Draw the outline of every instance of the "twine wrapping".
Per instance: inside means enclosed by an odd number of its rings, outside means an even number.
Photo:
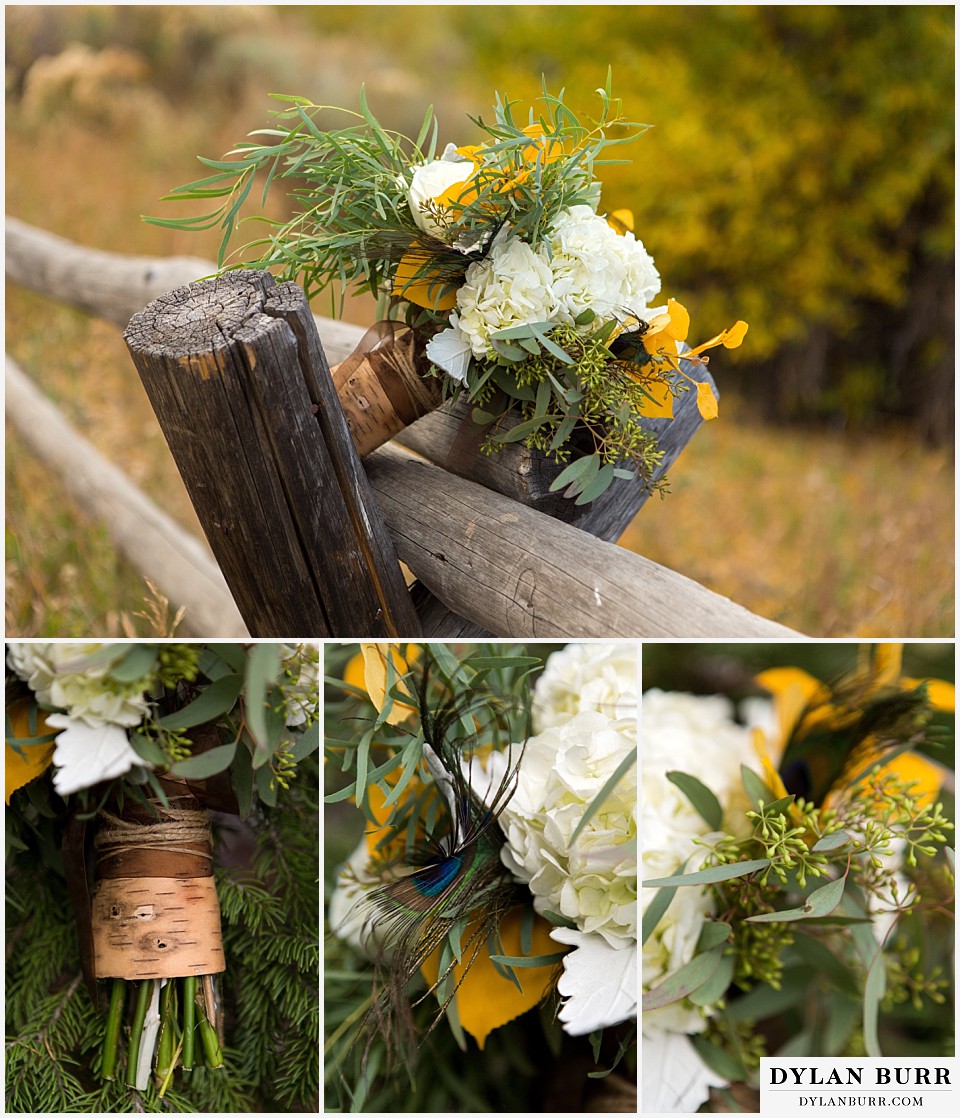
[[[94,842],[94,847],[98,854],[98,863],[134,850],[148,850],[158,853],[181,853],[202,857],[212,861],[212,839],[207,812],[198,806],[183,805],[177,807],[172,800],[167,808],[157,802],[152,803],[160,817],[155,824],[136,822],[102,809],[99,813],[100,824]]]

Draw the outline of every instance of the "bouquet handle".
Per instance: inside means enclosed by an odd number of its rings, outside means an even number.
[[[368,330],[351,356],[330,370],[350,432],[361,458],[381,446],[420,417],[434,410],[442,401],[441,379],[425,375],[430,366],[424,355],[423,342],[417,331],[391,321],[380,321]]]

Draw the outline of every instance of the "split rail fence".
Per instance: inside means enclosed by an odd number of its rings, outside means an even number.
[[[209,261],[183,257],[159,259],[100,252],[8,218],[6,251],[7,279],[125,328],[125,339],[203,528],[209,549],[160,510],[78,433],[11,359],[6,366],[6,415],[34,453],[55,470],[79,504],[107,525],[118,547],[174,604],[185,606],[185,626],[195,635],[277,637],[650,637],[797,637],[796,633],[612,542],[643,502],[626,481],[585,511],[549,492],[549,477],[522,450],[492,461],[481,459],[462,477],[444,467],[461,421],[447,409],[433,412],[360,462],[327,365],[347,358],[364,332],[360,327],[313,316],[298,286],[278,283],[266,272],[237,272],[195,283],[216,270]],[[700,425],[688,393],[675,421],[658,420],[666,470]]]

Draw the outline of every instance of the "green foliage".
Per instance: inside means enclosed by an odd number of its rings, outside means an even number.
[[[9,1111],[34,1112],[174,1111],[179,1112],[314,1112],[319,1108],[318,897],[319,772],[316,756],[303,761],[298,778],[277,808],[259,807],[242,832],[254,848],[249,866],[217,870],[227,970],[223,980],[227,1063],[223,1072],[197,1068],[188,1076],[180,1075],[162,1100],[151,1084],[142,1095],[124,1087],[122,1074],[114,1083],[99,1084],[97,1077],[106,1019],[103,988],[99,1013],[82,982],[72,907],[63,879],[43,866],[39,849],[26,834],[23,851],[13,858],[7,876],[7,1102]]]

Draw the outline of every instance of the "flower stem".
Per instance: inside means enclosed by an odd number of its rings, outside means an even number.
[[[170,979],[161,992],[160,1014],[161,1018],[161,1032],[158,1044],[155,1068],[155,1073],[158,1085],[168,1080],[173,1069],[175,997],[175,985],[174,980]]]
[[[128,1046],[126,1081],[127,1086],[136,1088],[138,1057],[145,1018],[152,994],[153,982],[149,980],[142,980],[139,985],[137,1000]]]
[[[214,1069],[223,1067],[223,1055],[216,1029],[208,1018],[208,1011],[204,1003],[208,999],[204,998],[199,1004],[200,1012],[197,1021],[207,1066]]]
[[[123,1014],[126,988],[123,978],[113,978],[110,1002],[107,1019],[102,1058],[102,1078],[106,1080],[113,1080],[115,1076],[120,1031]]]
[[[182,1048],[182,1065],[184,1072],[192,1071],[194,1059],[194,1035],[196,1016],[196,975],[183,978],[183,1025]]]

